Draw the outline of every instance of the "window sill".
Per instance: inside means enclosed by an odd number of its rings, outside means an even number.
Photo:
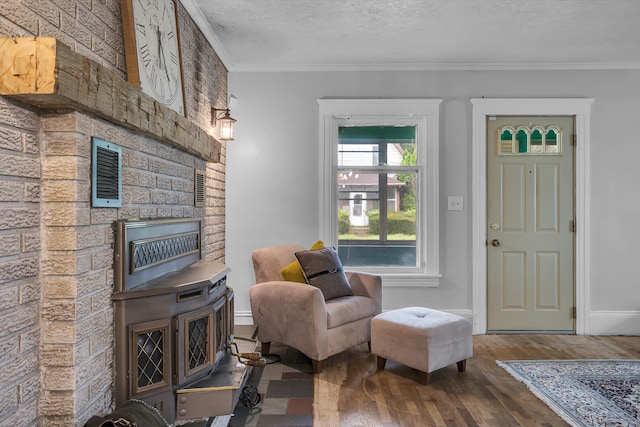
[[[441,277],[443,276],[440,274],[380,274],[383,280],[383,287],[411,287],[426,288],[439,287]]]

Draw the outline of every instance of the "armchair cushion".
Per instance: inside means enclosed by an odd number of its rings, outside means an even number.
[[[340,297],[354,295],[337,253],[337,251],[332,247],[322,249],[296,252],[295,254],[299,262],[307,282],[311,285],[318,288],[322,291],[325,301]]]
[[[280,274],[281,273],[285,281],[291,281],[303,283],[307,283],[304,274],[300,265],[299,261],[296,259],[286,266],[280,270]],[[310,250],[314,250],[326,248],[322,240],[318,240],[313,246],[311,246]]]
[[[326,302],[327,318],[327,328],[330,329],[362,319],[375,316],[379,313],[376,308],[376,303],[372,298],[354,295],[336,298]]]

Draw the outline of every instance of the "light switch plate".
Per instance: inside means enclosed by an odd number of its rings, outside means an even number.
[[[463,197],[461,196],[449,196],[448,199],[448,210],[452,211],[459,210],[463,210]]]

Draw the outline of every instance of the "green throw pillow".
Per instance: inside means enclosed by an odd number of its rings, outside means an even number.
[[[307,283],[306,281],[299,262],[296,260],[280,270],[281,273],[285,281],[290,281],[302,283]],[[326,248],[322,240],[318,240],[309,250],[316,250]]]

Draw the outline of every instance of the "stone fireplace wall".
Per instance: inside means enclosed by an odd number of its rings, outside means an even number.
[[[210,163],[189,153],[82,111],[70,110],[50,112],[17,103],[0,96],[0,323],[0,427],[41,426],[82,426],[91,415],[108,413],[113,407],[113,313],[111,299],[113,287],[113,222],[117,219],[176,217],[199,217],[205,219],[204,250],[206,259],[224,261],[225,149],[223,145],[219,163]],[[38,36],[55,37],[76,52],[98,63],[126,79],[119,0],[14,2],[0,10],[0,36]],[[227,106],[227,71],[183,8],[179,6],[187,118],[210,134],[210,108]],[[117,208],[91,208],[91,139],[93,135],[123,147],[123,207]],[[206,171],[206,205],[194,208],[194,173],[196,169]]]

